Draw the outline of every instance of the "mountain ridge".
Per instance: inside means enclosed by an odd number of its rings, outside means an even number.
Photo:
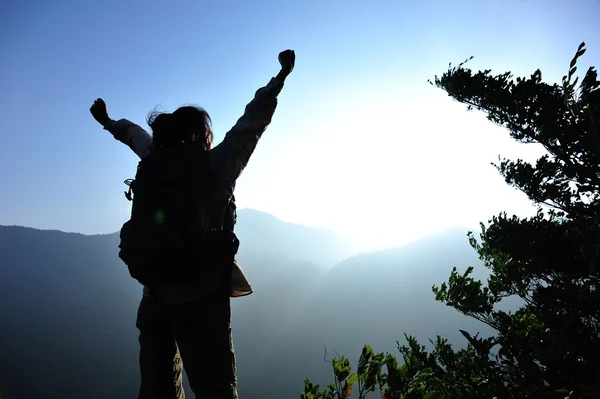
[[[334,229],[323,227],[314,227],[305,225],[301,223],[284,221],[270,213],[252,208],[242,208],[237,210],[238,218],[242,215],[242,220],[245,215],[253,217],[256,215],[272,220],[279,224],[285,224],[285,225],[297,227],[308,230],[322,231],[334,234],[342,234]],[[104,236],[118,234],[120,229],[113,232],[88,234],[74,231],[66,231],[54,228],[43,228],[14,224],[6,225],[0,223],[0,226],[7,227],[14,227],[38,230],[39,231],[58,232],[68,234],[77,234],[85,236]]]
[[[338,232],[332,229],[321,227],[311,227],[299,223],[283,221],[270,213],[251,208],[243,208],[238,211],[238,223],[236,226],[236,234],[246,237],[240,237],[242,244],[242,249],[247,246],[243,244],[249,235],[247,225],[252,225],[251,227],[256,228],[256,225],[251,222],[256,222],[258,218],[263,220],[258,220],[261,225],[258,229],[263,231],[273,227],[277,228],[288,227],[296,228],[303,232],[320,232],[329,235],[331,238],[336,236],[343,241],[346,241],[346,245],[351,246],[350,240]],[[427,236],[416,239],[405,244],[382,249],[372,250],[348,250],[349,255],[337,261],[333,266],[337,267],[341,263],[357,258],[403,251],[416,245],[424,246],[426,241],[428,243],[433,243],[437,240],[443,240],[444,236],[460,233],[466,238],[466,232],[472,230],[466,227],[462,226],[460,227],[453,227],[441,230]],[[6,225],[0,224],[0,227],[9,227],[32,230],[51,233],[59,233],[69,235],[87,237],[118,237],[120,233],[119,231],[108,233],[84,234],[86,233],[65,231],[57,229],[45,229],[36,227],[20,225]]]
[[[254,240],[244,240],[238,258],[254,288],[253,295],[232,300],[232,328],[238,363],[239,395],[250,398],[267,397],[298,397],[305,377],[323,385],[331,381],[330,364],[323,362],[323,345],[346,355],[354,362],[364,344],[369,343],[375,350],[395,352],[395,341],[404,342],[403,331],[414,335],[424,342],[440,333],[457,346],[465,343],[457,328],[486,333],[486,328],[435,301],[430,286],[446,280],[453,264],[464,266],[477,263],[476,253],[468,245],[464,232],[437,237],[448,245],[438,245],[434,252],[427,244],[362,256],[341,262],[342,267],[325,268],[305,258],[305,252],[310,252],[314,258],[332,256],[325,251],[333,241],[314,240],[313,231],[298,236],[295,227],[282,224],[275,234],[255,234]],[[72,396],[92,399],[135,397],[139,380],[135,320],[142,287],[130,277],[124,264],[117,256],[118,234],[89,235],[17,226],[0,226],[0,318],[3,322],[0,344],[0,382],[7,397],[36,398]],[[300,243],[301,249],[282,257],[273,247],[282,248],[305,236],[313,238]],[[246,229],[250,232],[266,228],[248,223]],[[270,241],[276,238],[282,242],[283,247]]]

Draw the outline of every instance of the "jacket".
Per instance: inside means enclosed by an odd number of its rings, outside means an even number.
[[[277,98],[285,83],[273,77],[266,86],[257,90],[253,99],[245,108],[245,112],[231,129],[227,132],[223,141],[209,151],[209,161],[210,167],[218,182],[217,187],[211,197],[218,201],[232,199],[235,188],[235,182],[246,166],[262,135],[269,125],[277,106]],[[197,279],[185,283],[171,284],[162,284],[156,288],[156,295],[167,304],[175,306],[188,303],[202,296],[211,294],[219,284],[218,278],[214,275],[200,275]],[[111,120],[103,127],[112,134],[115,139],[127,145],[142,159],[153,150],[152,136],[140,126],[126,119],[121,119],[116,121]],[[232,274],[232,297],[246,296],[252,293],[252,289],[241,267],[235,259]],[[144,286],[144,295],[149,295],[149,289]]]

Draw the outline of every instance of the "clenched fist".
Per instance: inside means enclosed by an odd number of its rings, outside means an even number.
[[[293,71],[295,64],[295,54],[294,50],[287,49],[281,52],[278,57],[281,66],[281,70],[278,75],[278,79],[279,78],[283,80]]]
[[[107,109],[106,104],[101,98],[97,98],[94,102],[90,109],[92,115],[100,124],[104,126],[110,120]]]

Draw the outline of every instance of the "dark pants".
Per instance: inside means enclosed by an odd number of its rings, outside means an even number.
[[[139,330],[141,383],[138,399],[154,398],[159,399],[183,399],[185,396],[182,384],[182,360],[191,388],[198,399],[237,399],[236,365],[231,333],[231,311],[229,298],[221,296],[217,297],[204,297],[186,305],[175,307],[167,307],[151,296],[144,296],[139,307],[136,325]]]

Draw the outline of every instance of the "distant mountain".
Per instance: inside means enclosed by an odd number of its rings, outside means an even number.
[[[397,353],[396,341],[404,342],[403,333],[415,335],[424,346],[437,335],[442,335],[458,348],[466,344],[458,330],[463,329],[486,336],[493,332],[487,326],[460,314],[455,310],[435,301],[430,287],[446,282],[453,265],[462,270],[469,266],[476,266],[481,277],[487,276],[476,254],[468,244],[466,230],[456,229],[418,241],[402,248],[362,255],[348,259],[327,272],[315,275],[308,267],[304,278],[298,278],[302,272],[297,268],[295,276],[300,283],[308,278],[311,282],[287,296],[286,286],[263,293],[258,291],[246,304],[267,315],[278,315],[268,320],[277,320],[277,335],[269,335],[265,342],[255,344],[252,356],[242,357],[240,368],[245,365],[244,378],[249,373],[253,384],[260,389],[258,397],[277,397],[278,392],[287,392],[282,397],[291,397],[303,386],[301,380],[306,377],[323,386],[332,381],[331,365],[323,360],[326,345],[328,359],[336,353],[345,354],[355,365],[363,345],[370,344],[375,350]],[[245,335],[245,330],[254,328],[252,317],[238,317],[235,328],[236,335]],[[257,301],[255,306],[250,300]]]
[[[134,397],[137,374],[135,359],[137,355],[137,340],[134,323],[141,291],[138,285],[130,276],[114,252],[119,239],[116,234],[95,236],[36,230],[28,228],[0,226],[0,319],[2,323],[0,334],[0,386],[6,385],[6,398],[41,398],[86,397],[91,398]]]
[[[318,228],[310,228],[302,225],[284,222],[269,214],[251,209],[240,209],[238,213],[238,222],[236,226],[236,233],[243,244],[240,251],[251,251],[276,255],[283,260],[292,260],[300,259],[308,261],[320,266],[330,267],[357,253],[356,249],[350,241],[331,230]]]
[[[345,252],[344,240],[332,233],[285,223],[260,212],[241,210],[238,230],[245,249],[238,255],[256,291],[250,297],[232,299],[234,340],[238,361],[240,396],[244,398],[297,398],[306,376],[318,383],[328,383],[331,378],[330,364],[323,362],[324,347],[344,354],[354,361],[365,343],[380,351],[395,351],[396,340],[403,341],[403,331],[415,335],[424,343],[439,333],[458,345],[465,344],[457,328],[486,332],[483,327],[434,300],[430,285],[445,282],[453,265],[462,268],[478,264],[476,254],[469,247],[463,231],[453,231],[421,241],[400,249],[352,257],[331,268],[319,267]],[[136,396],[139,382],[137,358],[138,345],[135,319],[141,290],[117,256],[118,234],[91,236],[0,225],[0,319],[0,390],[6,390],[6,398],[58,398],[62,397],[109,398],[130,398]],[[315,254],[329,260],[320,262]],[[304,250],[293,250],[294,245]]]

